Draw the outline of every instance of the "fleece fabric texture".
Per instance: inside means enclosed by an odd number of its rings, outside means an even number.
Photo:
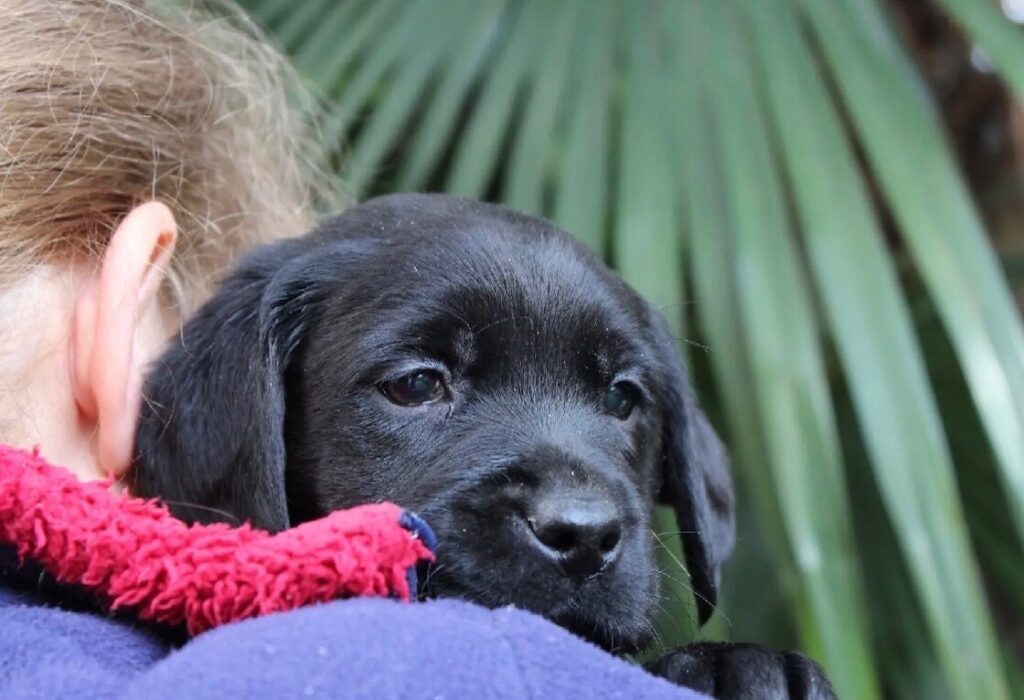
[[[394,600],[365,598],[326,603],[224,625],[183,643],[166,630],[89,609],[84,601],[60,593],[61,587],[27,580],[22,571],[0,565],[0,697],[5,700],[112,699],[132,700],[252,698],[271,700],[290,698],[361,699],[483,698],[543,700],[561,698],[634,698],[699,700],[705,696],[670,684],[604,652],[538,616],[510,608],[491,611],[459,600],[406,604]]]

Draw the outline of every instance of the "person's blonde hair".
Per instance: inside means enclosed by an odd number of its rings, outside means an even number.
[[[262,37],[241,12],[221,2],[211,9],[162,0],[0,0],[0,288],[40,262],[64,256],[99,254],[119,221],[136,203],[155,198],[170,206],[179,223],[179,241],[170,276],[179,301],[191,305],[205,297],[216,275],[244,248],[256,243],[299,233],[311,224],[318,197],[330,198],[326,151],[319,146],[309,127],[312,104],[284,59]]]

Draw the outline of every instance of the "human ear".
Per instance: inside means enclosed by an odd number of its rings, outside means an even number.
[[[135,425],[140,411],[143,368],[155,352],[160,339],[153,337],[152,328],[160,319],[159,292],[178,237],[172,212],[162,203],[148,202],[134,208],[119,225],[110,240],[99,267],[83,285],[76,300],[70,345],[72,382],[80,419],[94,424],[96,460],[102,472],[115,478],[123,475],[131,463]]]

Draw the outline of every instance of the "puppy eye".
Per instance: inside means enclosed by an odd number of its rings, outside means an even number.
[[[638,392],[635,386],[628,382],[618,382],[607,389],[603,401],[605,412],[621,420],[625,420],[629,417],[637,402]]]
[[[438,372],[433,370],[417,370],[410,373],[385,382],[381,384],[381,390],[394,403],[405,406],[414,406],[432,402],[445,397],[445,386],[442,375]]]

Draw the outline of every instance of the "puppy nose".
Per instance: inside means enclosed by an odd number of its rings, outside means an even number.
[[[544,556],[556,561],[570,577],[584,577],[597,573],[611,566],[619,556],[622,527],[620,515],[614,503],[605,495],[589,491],[581,492],[566,489],[540,494],[526,518],[535,548]]]

